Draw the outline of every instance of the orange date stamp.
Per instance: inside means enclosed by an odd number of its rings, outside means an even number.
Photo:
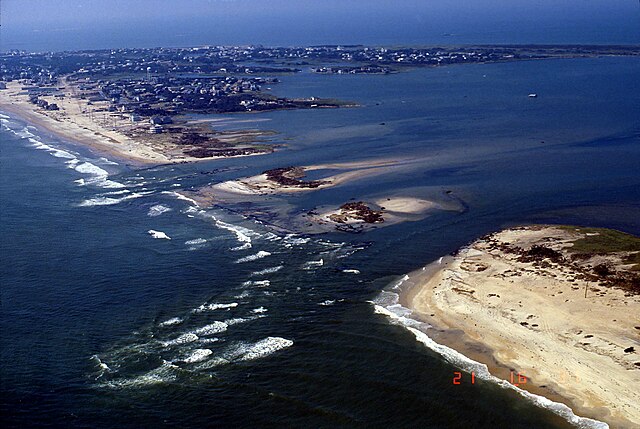
[[[461,385],[466,383],[475,384],[476,380],[475,372],[468,373],[456,372],[453,373],[452,385]],[[527,383],[527,376],[522,373],[511,370],[509,376],[508,381],[515,386],[520,386]],[[578,383],[582,380],[578,376],[561,372],[552,378],[560,383],[574,382]]]
[[[509,382],[515,386],[519,386],[527,383],[527,377],[523,374],[519,372],[514,374],[514,371],[510,371],[510,377]],[[462,385],[463,376],[463,372],[454,372],[454,376],[452,382],[455,385]],[[475,384],[475,372],[470,372],[470,380],[471,384]]]

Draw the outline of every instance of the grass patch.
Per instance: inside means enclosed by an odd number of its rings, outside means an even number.
[[[583,235],[582,237],[573,242],[573,246],[567,249],[570,253],[585,254],[600,254],[624,252],[637,252],[630,255],[625,259],[625,263],[633,264],[632,271],[640,271],[640,237],[611,229],[601,228],[591,228],[571,226],[562,226],[559,228]],[[596,235],[585,235],[587,234],[598,234]]]

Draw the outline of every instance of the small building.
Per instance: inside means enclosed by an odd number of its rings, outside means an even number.
[[[0,90],[3,90],[7,88],[6,85],[6,83],[4,82],[0,82]]]
[[[151,125],[149,128],[148,132],[151,134],[159,134],[163,132],[163,127],[160,125]]]
[[[141,121],[142,118],[137,114],[131,114],[130,117],[131,122],[133,123]]]
[[[157,115],[152,117],[151,116],[150,122],[151,124],[160,125],[164,125],[173,123],[173,119],[169,116],[165,116]]]

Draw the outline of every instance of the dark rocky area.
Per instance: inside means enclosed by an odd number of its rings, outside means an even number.
[[[303,188],[315,188],[330,182],[319,180],[305,181],[299,179],[305,176],[304,168],[291,166],[292,167],[286,167],[267,170],[262,173],[266,175],[268,180],[272,181],[284,186]]]

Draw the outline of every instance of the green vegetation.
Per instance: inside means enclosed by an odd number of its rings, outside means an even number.
[[[640,271],[640,237],[610,229],[602,228],[593,228],[570,226],[560,226],[561,229],[567,230],[584,235],[575,241],[573,246],[567,249],[569,252],[579,254],[601,254],[623,252],[636,252],[629,255],[624,261],[629,264],[634,264],[631,269],[635,271]],[[587,234],[598,234],[596,235],[585,235]]]

